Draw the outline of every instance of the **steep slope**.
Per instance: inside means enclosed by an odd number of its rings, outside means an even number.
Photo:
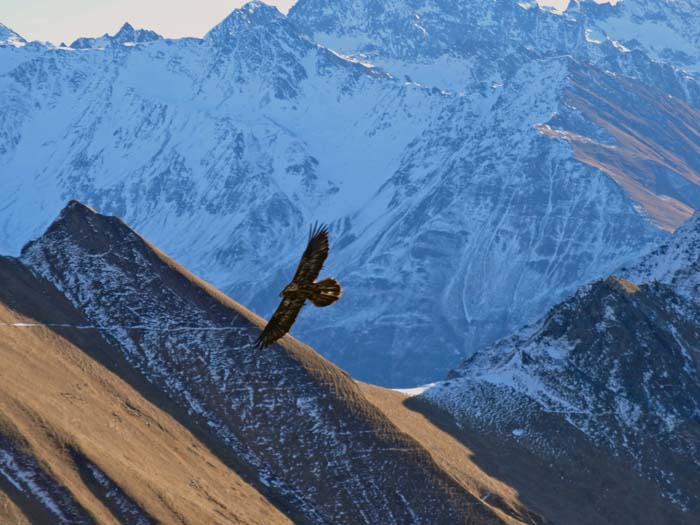
[[[380,410],[402,431],[414,438],[431,453],[438,465],[448,473],[472,494],[476,496],[483,502],[496,510],[506,523],[526,523],[532,525],[547,523],[543,517],[532,512],[523,505],[520,494],[514,489],[483,470],[475,459],[473,450],[436,424],[418,410],[410,406],[407,394],[367,384],[360,384],[361,389],[366,398]]]
[[[20,47],[27,43],[26,40],[6,26],[0,23],[0,47],[5,46]]]
[[[672,287],[674,291],[686,299],[696,304],[700,303],[698,291],[700,287],[700,213],[696,213],[692,218],[667,241],[656,248],[628,267],[620,271],[627,278],[635,282],[650,282],[657,281]]]
[[[564,88],[572,64],[566,58],[525,65],[509,85],[499,89],[476,115],[472,109],[448,111],[425,135],[402,169],[383,186],[372,207],[359,212],[353,222],[368,225],[363,233],[369,242],[355,243],[349,257],[347,282],[365,293],[346,296],[346,310],[336,309],[332,326],[311,326],[301,319],[301,331],[314,346],[328,330],[349,336],[352,325],[361,325],[361,339],[375,347],[383,345],[385,352],[359,354],[352,348],[343,349],[344,361],[360,361],[365,368],[392,371],[392,385],[409,376],[414,382],[434,378],[450,360],[492,341],[505,328],[515,330],[531,317],[522,313],[544,311],[554,298],[573,292],[572,275],[593,277],[602,269],[610,272],[656,237],[650,225],[636,214],[630,202],[610,178],[573,161],[567,145],[551,141],[532,126],[532,122],[549,122],[553,108],[559,108],[564,119],[568,111],[558,103],[554,85]],[[422,164],[428,153],[445,160],[438,169]],[[385,215],[375,223],[371,218],[380,203],[387,203]],[[548,90],[531,89],[532,78],[538,78]],[[516,117],[527,104],[528,114],[521,121]],[[502,153],[497,162],[491,156],[496,146]],[[431,351],[437,341],[444,345],[440,352]],[[417,370],[411,377],[401,370]],[[369,376],[380,383],[381,376]]]
[[[573,115],[567,112],[556,116],[551,122],[538,127],[545,135],[566,140],[572,144],[575,159],[604,172],[617,182],[646,215],[662,229],[673,231],[685,222],[698,206],[698,183],[700,179],[700,111],[682,100],[660,89],[646,85],[637,79],[625,77],[589,66],[574,67],[562,101],[566,108],[576,111]],[[585,119],[593,125],[587,129],[580,127],[579,119]]]
[[[5,523],[10,523],[18,525],[31,525],[27,518],[7,495],[0,490],[0,520]]]
[[[700,511],[697,489],[700,460],[700,353],[699,308],[677,295],[671,287],[660,283],[638,285],[612,278],[585,287],[574,296],[552,310],[543,321],[473,356],[451,375],[449,380],[425,391],[421,399],[452,414],[459,424],[523,452],[551,465],[543,469],[543,487],[562,481],[567,491],[600,491],[589,494],[594,504],[575,517],[542,494],[523,494],[523,501],[548,517],[570,523],[692,523],[697,521]],[[526,475],[514,468],[502,477],[517,488],[526,483]],[[640,503],[633,494],[625,496],[619,492],[634,484],[636,493],[645,495],[646,504],[634,510]],[[601,454],[608,458],[601,463]]]
[[[593,2],[573,3],[560,15],[538,8],[536,4],[503,0],[496,1],[444,2],[437,0],[380,2],[362,1],[348,3],[334,9],[327,0],[302,0],[290,11],[290,17],[321,42],[381,66],[397,76],[408,76],[423,84],[466,93],[493,83],[508,85],[520,64],[542,59],[566,56],[572,57],[572,65],[567,87],[560,94],[561,104],[569,110],[562,114],[556,107],[553,121],[563,125],[563,129],[546,135],[573,140],[575,158],[610,175],[660,228],[673,231],[683,223],[700,203],[697,196],[698,168],[696,161],[699,143],[697,108],[699,103],[697,83],[672,60],[658,62],[651,59],[644,46],[632,46],[633,51],[620,44],[615,32],[601,34],[589,27],[596,22],[637,8],[641,2],[633,0],[602,6]],[[646,16],[624,14],[641,26],[643,19],[669,22],[668,33],[684,34],[691,41],[690,33],[660,14],[646,8]],[[677,2],[658,2],[666,10],[685,9],[685,19],[697,25],[699,12]],[[462,72],[454,79],[444,78],[444,69]],[[557,83],[547,83],[548,91],[557,91]],[[418,66],[421,70],[419,79],[410,71]],[[668,128],[659,129],[661,121]],[[545,123],[530,122],[538,127]]]
[[[173,418],[118,375],[125,372],[116,351],[51,284],[33,275],[16,260],[1,258],[0,263],[0,361],[0,492],[0,522],[10,524],[28,523],[53,525],[87,523],[145,525],[156,523],[212,523],[251,524],[292,523],[276,507]],[[162,404],[164,396],[152,394],[151,399]],[[109,362],[111,371],[97,360]]]
[[[45,50],[43,46],[32,43],[30,46],[25,39],[8,27],[0,23],[0,75],[10,71],[31,57]],[[8,137],[3,135],[0,141],[0,151],[4,151]],[[10,104],[7,103],[2,105],[5,112]],[[1,134],[4,126],[0,127]],[[41,48],[40,52],[37,48]]]
[[[614,61],[641,64],[645,62],[679,69],[684,64],[675,61],[673,52],[662,58],[634,39],[625,38],[624,28],[602,31],[599,27],[618,16],[629,20],[629,27],[640,28],[646,24],[665,26],[666,35],[655,44],[672,46],[683,40],[690,49],[697,33],[696,24],[698,13],[683,2],[634,0],[602,5],[593,1],[571,2],[565,12],[560,14],[538,7],[537,3],[506,0],[471,0],[464,2],[445,0],[393,0],[385,2],[359,0],[338,5],[330,0],[301,0],[290,10],[289,17],[315,39],[331,48],[378,65],[397,75],[405,75],[422,84],[457,91],[469,91],[473,86],[505,81],[523,60],[566,55],[600,64],[614,57]],[[670,22],[681,17],[668,14],[675,10],[685,11],[681,24]],[[639,10],[640,4],[646,4],[647,14],[630,15],[630,11]],[[653,39],[659,35],[649,32],[643,39]],[[677,75],[681,82],[686,73]]]
[[[218,456],[252,477],[271,499],[285,503],[297,521],[315,523],[502,523],[502,518],[440,468],[421,444],[401,432],[364,398],[357,385],[344,373],[290,337],[262,353],[253,351],[260,319],[175,264],[124,225],[119,219],[102,216],[73,201],[43,236],[23,249],[22,263],[55,285],[85,317],[89,327],[94,327],[110,345],[110,359],[125,361],[131,373],[143,378],[142,390],[154,389],[168,398],[171,413]]]

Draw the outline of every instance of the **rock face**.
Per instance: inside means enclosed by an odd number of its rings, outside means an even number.
[[[106,34],[98,38],[78,38],[69,46],[74,49],[92,49],[99,48],[111,45],[126,45],[131,46],[160,40],[162,37],[153,31],[141,29],[134,29],[132,25],[126,22],[115,35]]]
[[[260,319],[178,266],[116,218],[103,216],[73,201],[42,237],[26,246],[20,261],[41,282],[84,317],[80,323],[52,320],[50,308],[41,323],[49,329],[82,331],[100,338],[99,358],[113,367],[121,366],[120,373],[192,431],[201,442],[256,487],[296,523],[445,523],[506,523],[499,513],[471,494],[435,463],[426,449],[398,429],[364,397],[358,386],[349,376],[291,337],[263,352],[256,352],[253,344],[259,332]],[[114,481],[96,471],[94,482],[111,494]],[[0,480],[16,478],[0,465]],[[23,492],[36,492],[32,487],[22,487]]]
[[[0,203],[0,248],[14,252],[45,228],[67,199],[78,198],[106,212],[120,215],[186,265],[265,316],[274,310],[279,289],[293,273],[310,221],[330,222],[333,240],[327,269],[345,285],[344,301],[321,319],[302,316],[294,332],[359,378],[386,385],[409,386],[437,379],[474,351],[533,321],[584,283],[604,277],[660,241],[685,221],[699,204],[700,92],[693,72],[611,32],[602,37],[588,29],[617,12],[577,3],[562,16],[523,2],[373,1],[333,2],[301,0],[287,16],[257,1],[236,10],[203,39],[153,40],[142,46],[126,26],[112,44],[71,51],[28,46],[0,51],[0,133],[0,167],[7,175]]]
[[[595,469],[603,455],[632,469],[667,503],[658,505],[658,514],[648,512],[653,505],[641,507],[646,515],[610,523],[694,523],[700,515],[697,487],[700,482],[700,306],[697,291],[700,260],[699,221],[697,214],[667,242],[637,263],[622,271],[628,280],[612,278],[586,286],[569,299],[552,309],[542,321],[474,355],[449,375],[449,379],[422,394],[426,403],[446,410],[462,424],[536,456],[552,463],[566,485],[593,487],[595,483],[581,474]],[[592,446],[598,452],[589,458],[576,452]],[[613,518],[602,516],[595,521],[604,523]],[[605,496],[595,496],[604,505]]]
[[[0,23],[0,46],[5,46],[20,47],[25,44],[26,44],[26,40],[6,26]]]

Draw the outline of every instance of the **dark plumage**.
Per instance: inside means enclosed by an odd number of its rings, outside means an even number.
[[[329,253],[328,228],[324,225],[317,225],[311,228],[308,244],[299,264],[293,279],[279,295],[284,298],[270,320],[256,341],[256,347],[260,349],[267,347],[285,335],[290,330],[306,300],[310,300],[316,307],[326,307],[336,302],[342,296],[342,288],[336,280],[330,278],[315,282]]]

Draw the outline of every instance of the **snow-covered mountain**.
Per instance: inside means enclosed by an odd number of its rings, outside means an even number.
[[[523,57],[560,55],[564,54],[593,59],[610,44],[625,55],[638,50],[622,60],[638,60],[645,55],[658,63],[666,63],[691,71],[684,62],[676,60],[673,50],[698,46],[697,11],[692,2],[627,0],[611,5],[588,0],[571,2],[564,14],[540,8],[536,1],[476,0],[457,2],[450,0],[392,0],[383,2],[360,0],[338,4],[330,0],[299,0],[288,15],[319,42],[350,55],[380,65],[397,74],[406,75],[421,83],[459,91],[476,84],[500,81],[519,66]],[[653,25],[657,31],[647,31]]]
[[[581,440],[599,449],[598,455],[574,467],[583,470],[592,468],[587,462],[599,462],[605,454],[633,467],[642,478],[651,480],[667,501],[685,514],[688,524],[696,520],[700,510],[697,490],[700,468],[700,355],[699,308],[678,297],[666,284],[647,284],[640,286],[611,278],[590,285],[551,311],[542,322],[477,353],[452,374],[447,382],[440,383],[423,394],[429,401],[449,411],[463,424],[508,441],[552,463],[573,486],[581,482],[559,458],[572,458],[576,454],[572,450]],[[651,522],[685,523],[679,516],[676,520]],[[585,482],[589,488],[596,486],[590,480]]]
[[[436,379],[470,353],[533,320],[583,283],[604,276],[654,245],[689,217],[699,202],[700,88],[690,72],[608,39],[587,38],[585,18],[571,13],[563,16],[520,2],[391,1],[327,2],[301,0],[288,17],[257,1],[236,10],[203,39],[152,39],[138,46],[123,39],[89,49],[52,49],[32,44],[0,55],[0,117],[0,165],[5,189],[0,198],[0,248],[13,253],[47,225],[66,199],[79,198],[104,212],[120,215],[192,269],[267,316],[274,309],[279,290],[294,271],[310,222],[321,219],[331,224],[332,242],[328,271],[340,279],[345,289],[344,300],[322,314],[304,311],[294,332],[359,378],[383,384],[404,386]]]
[[[101,37],[95,38],[78,38],[69,46],[74,49],[91,49],[103,47],[110,45],[133,45],[156,41],[163,38],[153,31],[141,29],[136,29],[130,24],[126,22],[115,35],[106,34]]]
[[[576,4],[586,21],[588,37],[592,39],[607,37],[618,41],[627,48],[641,50],[656,60],[668,62],[695,74],[700,73],[700,56],[697,49],[700,44],[700,28],[697,23],[697,17],[700,10],[700,3],[696,0],[623,0],[612,5],[608,3],[599,3],[592,0],[581,0]]]
[[[432,387],[422,394],[424,400],[449,412],[461,424],[551,463],[542,475],[565,479],[569,486],[595,487],[597,481],[575,474],[597,469],[602,454],[635,470],[641,478],[653,484],[669,505],[682,513],[674,517],[649,514],[649,506],[642,507],[646,517],[624,518],[631,523],[694,523],[700,513],[697,487],[700,482],[700,304],[700,215],[696,215],[665,243],[622,272],[629,281],[613,277],[588,285],[550,311],[543,320],[475,354],[449,375],[449,379]],[[592,447],[598,451],[591,457],[582,454],[573,462],[574,448]]]
[[[8,366],[30,371],[27,376],[0,389],[3,414],[0,430],[0,496],[12,482],[24,495],[9,492],[23,508],[53,510],[54,519],[36,520],[35,524],[114,523],[115,519],[90,520],[97,497],[124,523],[203,523],[192,504],[200,506],[213,523],[404,524],[408,523],[504,525],[525,523],[502,516],[504,509],[517,518],[520,510],[480,501],[467,485],[453,479],[418,441],[401,431],[365,397],[356,381],[305,345],[289,337],[260,352],[254,346],[263,320],[175,263],[115,217],[102,216],[78,202],[71,202],[43,236],[25,246],[20,259],[0,258],[0,276],[11,279],[0,297],[0,330],[4,331],[0,353]],[[178,475],[181,463],[163,475],[136,462],[144,453],[149,466],[182,453],[187,456],[186,469],[197,471],[206,462],[212,477],[197,473]],[[61,478],[65,464],[94,471],[81,474],[86,484],[102,484],[90,498],[81,496],[80,480]],[[273,505],[290,517],[249,518],[255,503]],[[133,480],[123,474],[125,467],[140,479],[152,473],[158,480],[133,488]],[[77,424],[72,404],[98,415]],[[48,368],[61,387],[48,388],[40,379]],[[48,432],[61,454],[46,453]],[[222,481],[228,469],[245,479]],[[183,444],[179,424],[193,433]],[[262,494],[252,494],[242,495],[247,483]],[[124,507],[130,505],[137,515],[127,518]],[[40,395],[26,388],[35,379]],[[27,423],[22,414],[27,414],[41,425]],[[93,437],[112,428],[103,440]],[[153,499],[154,484],[162,488]]]
[[[659,282],[671,286],[675,292],[692,302],[700,304],[700,212],[693,217],[668,240],[629,267],[621,270],[625,277],[636,282]]]
[[[26,44],[26,40],[6,26],[0,23],[0,46],[6,46],[19,47]]]

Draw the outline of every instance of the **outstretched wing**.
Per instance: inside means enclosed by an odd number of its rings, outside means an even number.
[[[290,330],[296,319],[305,301],[303,298],[299,299],[295,298],[284,298],[268,323],[257,339],[255,346],[259,349],[265,348],[284,336]]]
[[[311,228],[307,247],[302,257],[292,282],[300,284],[309,284],[314,282],[318,276],[328,255],[329,251],[328,229],[326,225],[321,225],[317,224]]]

